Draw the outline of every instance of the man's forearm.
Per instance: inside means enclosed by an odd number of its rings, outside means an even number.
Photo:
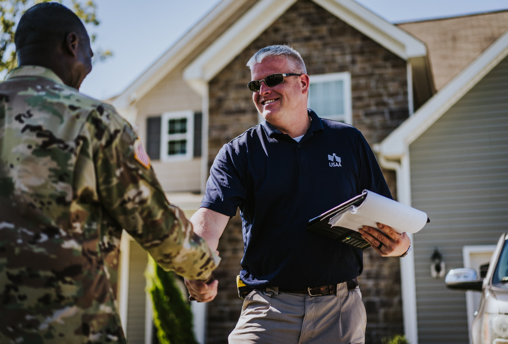
[[[190,219],[193,225],[195,233],[207,241],[209,247],[213,250],[217,250],[219,240],[229,220],[229,217],[206,208],[200,208]]]
[[[200,208],[191,218],[190,220],[194,228],[194,233],[205,239],[208,245],[213,251],[217,250],[219,240],[229,220],[229,217],[206,208]],[[190,296],[190,300],[196,300],[200,302],[208,302],[213,300],[217,294],[218,282],[217,280],[200,281],[185,279],[185,284],[188,289]]]

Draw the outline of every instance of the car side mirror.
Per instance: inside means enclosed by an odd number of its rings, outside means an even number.
[[[447,288],[457,290],[461,290],[468,291],[466,290],[478,291],[482,291],[483,282],[482,280],[478,280],[476,270],[469,268],[461,268],[457,269],[453,269],[446,275],[445,282]]]
[[[480,265],[479,271],[480,273],[480,278],[483,279],[486,277],[489,267],[489,263],[485,263],[487,264]]]

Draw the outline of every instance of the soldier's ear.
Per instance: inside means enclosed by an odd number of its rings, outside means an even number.
[[[78,53],[79,45],[79,36],[75,33],[77,32],[71,32],[66,35],[64,44],[67,51],[70,54],[74,57],[77,57]]]

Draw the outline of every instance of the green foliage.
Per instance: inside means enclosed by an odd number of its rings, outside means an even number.
[[[62,3],[74,11],[87,27],[87,29],[91,26],[98,26],[100,23],[96,16],[97,9],[94,0],[4,0],[0,0],[0,73],[8,72],[17,66],[17,60],[14,45],[14,36],[17,23],[26,10],[38,3],[53,1]],[[102,61],[108,57],[112,56],[111,51],[97,49],[95,52],[94,60]],[[92,34],[91,41],[94,42],[96,35]]]
[[[405,337],[404,335],[396,335],[390,338],[386,337],[381,340],[382,344],[409,344],[409,342]]]
[[[145,273],[147,280],[147,290],[152,299],[154,323],[157,329],[157,334],[160,344],[197,344],[193,331],[193,321],[190,306],[183,296],[176,283],[176,275],[172,272],[166,272],[156,264],[154,260],[150,257],[147,270]]]

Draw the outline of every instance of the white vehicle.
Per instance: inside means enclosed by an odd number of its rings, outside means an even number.
[[[472,332],[473,344],[508,344],[508,233],[504,233],[500,238],[496,248],[491,258],[486,274],[483,279],[479,279],[476,270],[468,268],[454,269],[447,274],[445,281],[447,287],[451,289],[461,290],[465,291],[469,290],[482,292],[481,300],[472,325]]]

